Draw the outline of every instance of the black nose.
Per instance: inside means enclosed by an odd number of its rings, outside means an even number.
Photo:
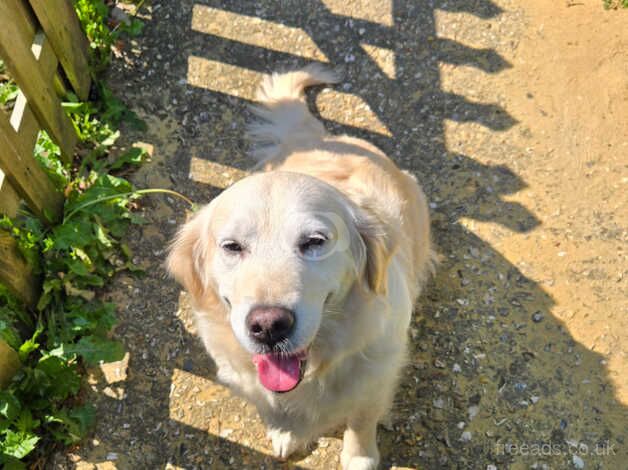
[[[246,325],[250,336],[257,341],[271,347],[283,340],[289,335],[293,328],[295,319],[292,311],[282,307],[274,307],[260,306],[252,309],[249,313],[246,319]]]

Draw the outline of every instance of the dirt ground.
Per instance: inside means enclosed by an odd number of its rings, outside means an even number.
[[[378,431],[383,468],[554,469],[623,469],[628,455],[628,323],[626,277],[628,110],[628,10],[604,11],[601,0],[444,0],[422,1],[389,0],[245,2],[185,0],[178,2],[154,1],[143,9],[145,34],[128,44],[110,74],[109,83],[149,124],[146,133],[127,133],[130,142],[139,140],[152,150],[153,160],[132,177],[138,187],[170,187],[204,204],[251,166],[243,136],[250,104],[261,74],[319,61],[344,68],[345,81],[333,89],[315,90],[309,99],[331,132],[355,134],[374,142],[421,181],[431,202],[434,239],[444,260],[418,304],[411,331],[410,362],[397,395],[392,428]],[[120,277],[104,296],[118,302],[120,322],[114,334],[128,346],[127,360],[93,370],[88,388],[98,407],[98,424],[93,436],[81,446],[51,459],[50,468],[108,469],[337,468],[341,442],[336,436],[322,437],[310,451],[285,464],[274,459],[255,410],[214,382],[214,368],[195,335],[187,299],[162,268],[167,243],[185,216],[185,206],[170,198],[151,198],[142,209],[150,223],[134,229],[128,240],[146,274],[143,278]]]

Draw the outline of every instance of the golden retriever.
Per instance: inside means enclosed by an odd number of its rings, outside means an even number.
[[[301,70],[265,77],[258,94],[260,123],[253,125],[250,134],[257,146],[258,172],[235,183],[198,212],[175,236],[167,262],[168,271],[189,291],[201,338],[218,367],[217,378],[254,404],[268,428],[275,456],[285,458],[325,432],[343,426],[342,468],[352,470],[377,468],[379,460],[375,428],[389,410],[406,353],[407,333],[415,301],[431,268],[433,259],[426,199],[415,179],[395,166],[379,149],[359,138],[327,135],[322,124],[309,113],[303,90],[312,85],[339,82],[335,73],[314,64]]]

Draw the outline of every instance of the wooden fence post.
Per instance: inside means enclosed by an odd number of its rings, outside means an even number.
[[[91,80],[88,64],[88,44],[70,0],[0,0],[0,56],[20,90],[10,118],[0,109],[0,213],[14,218],[21,199],[25,201],[34,213],[46,223],[59,221],[63,214],[64,198],[32,155],[39,130],[44,128],[59,147],[64,162],[71,162],[78,138],[73,125],[61,105],[69,84],[79,98],[84,100],[88,98]],[[39,281],[19,252],[15,241],[8,233],[0,231],[0,281],[28,305],[36,304],[40,291]]]
[[[8,288],[10,292],[20,299],[28,306],[33,306],[37,303],[40,293],[40,279],[32,273],[31,269],[21,255],[17,246],[16,242],[10,234],[0,229],[0,282]],[[20,202],[20,198],[14,189],[4,177],[4,175],[0,170],[0,212],[12,218],[15,218]]]
[[[0,389],[5,387],[21,365],[18,354],[5,342],[0,338]]]
[[[90,77],[88,63],[88,45],[87,40],[81,29],[80,23],[71,3],[67,1],[56,1],[53,8],[50,4],[50,0],[29,0],[34,11],[54,50],[56,56],[59,60],[77,96],[82,100],[87,100],[90,87]]]

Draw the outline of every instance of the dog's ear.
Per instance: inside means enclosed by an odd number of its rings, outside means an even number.
[[[208,226],[210,207],[206,206],[202,209],[178,231],[170,247],[170,251],[166,261],[166,269],[190,294],[193,299],[200,300],[209,286],[208,264],[214,244]]]
[[[360,239],[353,242],[358,244],[356,256],[367,285],[371,291],[378,295],[386,295],[388,279],[387,275],[388,267],[398,243],[398,228],[393,224],[385,223],[376,216],[373,211],[361,207],[355,213],[356,229]]]

